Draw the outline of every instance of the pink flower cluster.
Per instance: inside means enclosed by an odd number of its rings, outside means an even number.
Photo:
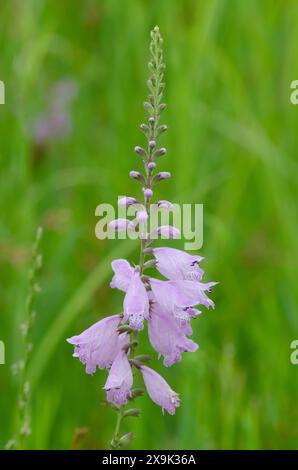
[[[154,255],[156,268],[168,280],[159,280],[151,277],[143,279],[140,273],[139,267],[134,268],[124,259],[119,259],[112,262],[112,267],[114,274],[111,284],[111,288],[116,288],[124,292],[123,313],[105,318],[95,324],[79,335],[68,339],[69,343],[76,345],[74,354],[86,367],[86,372],[93,374],[97,369],[109,368],[109,374],[104,388],[107,393],[107,401],[112,402],[118,406],[126,404],[131,395],[133,378],[129,356],[129,333],[119,333],[119,327],[127,322],[133,330],[140,330],[144,328],[144,321],[148,322],[148,331],[150,342],[159,356],[163,356],[163,362],[166,367],[180,361],[183,352],[195,352],[199,346],[187,336],[192,334],[191,319],[201,313],[195,306],[215,307],[213,303],[205,293],[210,291],[215,282],[201,283],[203,271],[199,265],[202,258],[173,248],[161,247],[150,249],[150,254]],[[178,396],[158,373],[141,363],[138,367],[142,374],[148,393],[152,400],[172,415],[180,402]]]
[[[149,339],[153,348],[163,360],[163,364],[168,367],[180,361],[184,352],[195,352],[199,346],[190,338],[192,332],[191,321],[201,313],[197,306],[214,307],[214,303],[207,295],[216,282],[202,283],[203,270],[200,266],[202,258],[174,248],[166,247],[152,248],[153,241],[159,237],[168,239],[178,238],[180,234],[177,228],[165,225],[156,228],[150,233],[146,232],[150,222],[151,204],[157,209],[172,210],[173,206],[170,201],[162,200],[152,203],[154,186],[158,183],[170,179],[171,173],[164,171],[156,173],[157,160],[166,154],[166,148],[157,146],[157,137],[168,129],[165,124],[160,125],[160,116],[166,105],[162,102],[164,85],[163,79],[165,67],[163,61],[162,40],[158,26],[151,33],[149,70],[151,75],[147,83],[149,90],[148,100],[143,104],[149,115],[147,123],[142,123],[140,127],[147,139],[147,147],[136,146],[134,152],[142,158],[145,172],[131,171],[129,176],[141,184],[144,201],[140,209],[140,202],[135,198],[130,196],[122,197],[117,201],[120,208],[131,206],[136,210],[136,221],[120,218],[111,222],[108,227],[115,232],[134,230],[145,236],[139,237],[141,241],[140,260],[137,266],[132,266],[126,259],[118,259],[111,262],[114,273],[110,287],[118,289],[124,293],[123,307],[120,313],[101,320],[79,335],[67,340],[75,346],[74,355],[85,365],[87,373],[92,374],[98,369],[108,369],[108,377],[105,384],[106,400],[118,408],[118,417],[112,446],[118,448],[125,441],[132,438],[130,433],[120,438],[119,429],[122,417],[135,415],[140,411],[135,409],[125,411],[123,406],[138,393],[133,388],[132,366],[139,370],[150,398],[164,410],[173,415],[180,404],[179,396],[158,373],[144,364],[148,358],[134,355],[138,342],[136,338],[139,331],[147,325]],[[155,267],[164,280],[145,275],[143,271]],[[145,260],[148,255],[151,259]]]

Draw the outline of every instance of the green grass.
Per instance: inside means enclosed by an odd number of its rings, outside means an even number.
[[[137,400],[143,415],[138,419],[125,420],[124,430],[134,430],[137,435],[132,447],[154,449],[298,448],[298,367],[290,364],[290,342],[298,337],[297,294],[297,188],[298,108],[290,103],[290,83],[298,77],[298,5],[294,0],[230,1],[150,0],[27,1],[23,2],[3,0],[0,14],[1,78],[6,84],[6,104],[0,107],[0,270],[0,339],[6,343],[6,365],[0,365],[0,447],[13,436],[18,379],[11,374],[10,367],[22,354],[19,326],[23,318],[27,283],[28,255],[37,225],[43,225],[45,230],[42,246],[44,266],[40,282],[43,288],[36,306],[37,318],[34,330],[34,349],[30,366],[32,381],[32,434],[26,444],[28,448],[71,449],[77,428],[86,427],[90,430],[80,444],[81,448],[106,448],[111,437],[116,418],[113,411],[100,405],[106,373],[86,376],[81,364],[72,358],[72,351],[65,338],[82,330],[102,316],[120,311],[122,295],[108,288],[112,274],[109,263],[115,255],[137,261],[139,244],[97,240],[94,234],[96,206],[103,201],[115,204],[118,194],[135,194],[141,189],[126,176],[131,169],[141,169],[132,147],[143,142],[138,126],[145,116],[142,105],[146,92],[149,30],[158,23],[165,41],[167,111],[163,114],[170,131],[161,140],[169,150],[160,167],[172,172],[173,179],[159,186],[157,194],[174,202],[196,202],[204,204],[204,267],[208,278],[220,281],[213,294],[217,309],[200,316],[194,325],[194,339],[200,343],[200,351],[185,356],[182,363],[166,369],[155,358],[153,365],[181,395],[182,405],[174,417],[162,415],[160,409],[145,396]],[[64,77],[71,77],[80,88],[72,107],[73,133],[65,141],[51,143],[37,160],[33,153],[30,124],[44,109],[47,93],[52,84]],[[145,332],[141,335],[144,353],[150,351]]]

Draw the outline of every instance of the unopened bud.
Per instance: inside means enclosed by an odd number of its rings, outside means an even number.
[[[157,265],[157,261],[155,259],[151,259],[144,263],[144,267],[143,265],[144,269],[145,269],[149,268],[154,267]]]
[[[152,150],[156,145],[156,141],[152,139],[152,140],[149,141],[149,146]]]
[[[158,181],[165,180],[171,178],[171,173],[169,172],[160,172],[156,174],[154,178],[154,183]]]
[[[129,432],[121,437],[119,441],[119,445],[122,446],[123,446],[129,443],[134,439],[135,435],[133,432]]]
[[[135,198],[131,197],[123,197],[118,199],[118,206],[119,208],[123,208],[127,207],[136,203],[138,201]]]
[[[149,188],[145,188],[147,189],[144,189],[144,195],[147,200],[151,199],[153,195],[153,191]]]
[[[155,162],[149,162],[147,166],[148,170],[151,171],[156,167],[156,166]]]
[[[169,211],[173,210],[173,205],[170,201],[164,200],[159,200],[158,202],[157,200],[156,207],[159,208],[164,209]]]
[[[139,146],[135,146],[134,151],[136,153],[140,155],[144,155],[142,156],[146,155],[146,151],[141,147]]]
[[[161,156],[165,155],[167,151],[166,148],[162,147],[163,148],[159,148],[155,153],[156,156]]]
[[[143,251],[143,253],[148,254],[152,254],[153,253],[153,249],[151,248],[145,248]]]
[[[136,217],[139,223],[145,223],[147,221],[148,217],[148,215],[146,211],[144,210],[140,211],[138,211]]]
[[[148,102],[144,102],[144,106],[145,110],[149,111],[151,113],[155,112],[154,111],[153,106]]]
[[[140,124],[140,128],[145,135],[147,136],[149,132],[149,128],[148,125],[145,124],[145,123],[141,123],[143,124]]]
[[[133,409],[126,410],[123,415],[125,417],[133,416],[134,417],[138,417],[140,415],[141,411],[141,410],[137,408],[133,408]]]
[[[129,176],[134,179],[143,183],[145,182],[143,175],[139,172],[135,171],[130,171]]]
[[[159,135],[164,132],[167,131],[168,127],[165,123],[164,125],[159,126],[157,129],[157,135]]]
[[[161,103],[158,107],[158,112],[162,112],[166,107],[166,104],[165,103]]]
[[[113,221],[109,222],[108,226],[110,230],[116,232],[120,232],[128,230],[134,230],[135,226],[131,221],[127,219],[119,218],[120,219],[111,220]]]
[[[180,235],[180,230],[175,227],[171,226],[161,226],[156,229],[150,234],[150,239],[155,239],[159,237],[167,239],[175,239],[180,238],[181,234]]]

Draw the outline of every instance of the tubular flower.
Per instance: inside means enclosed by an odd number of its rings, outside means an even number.
[[[135,271],[132,277],[128,288],[126,294],[123,305],[124,311],[124,321],[128,320],[131,327],[136,330],[140,330],[143,329],[143,321],[148,318],[149,312],[149,301],[147,292],[143,282],[142,282],[139,271]]]
[[[112,288],[116,288],[123,291],[124,292],[126,292],[133,276],[134,270],[130,265],[127,260],[123,259],[118,259],[113,261],[112,261],[111,265],[114,272],[115,273],[110,284],[111,289]]]
[[[131,396],[131,389],[133,382],[133,376],[131,368],[126,353],[121,349],[117,354],[110,369],[108,377],[106,383],[104,387],[107,393],[107,402],[114,402],[118,406],[126,404],[128,400]]]
[[[180,406],[180,400],[178,394],[172,390],[166,381],[157,372],[150,368],[146,366],[142,366],[140,368],[147,391],[149,395],[153,402],[154,402],[162,408],[163,414],[165,409],[171,415],[175,414],[175,408]]]
[[[164,247],[153,248],[153,254],[157,262],[156,266],[158,271],[169,280],[187,280],[200,281],[204,273],[204,271],[199,266],[199,262],[204,259],[198,255],[191,255],[183,251],[177,249]]]
[[[121,319],[120,315],[112,315],[114,316],[107,317],[99,321],[87,329],[79,335],[67,339],[68,343],[75,345],[74,357],[78,357],[81,362],[86,365],[86,373],[91,374],[95,373],[96,367],[103,369],[110,366],[118,351],[119,341],[119,335],[117,331],[117,328]]]
[[[165,311],[159,304],[154,302],[150,317],[148,321],[148,332],[150,341],[155,350],[161,355],[165,357],[163,362],[165,366],[170,366],[175,363],[181,361],[181,356],[182,352],[193,352],[197,350],[198,346],[197,344],[185,336],[184,332],[179,327],[173,316],[170,312]]]
[[[209,291],[216,284],[215,282],[203,283],[185,280],[173,281],[162,281],[151,278],[150,283],[153,294],[158,303],[166,310],[170,311],[184,325],[189,319],[194,317],[194,311],[193,307],[197,305],[203,305],[209,308],[210,306],[214,307],[213,301],[206,296],[205,291]]]
[[[74,354],[86,367],[86,373],[94,373],[97,368],[110,370],[104,386],[106,393],[106,402],[117,409],[117,420],[114,434],[111,444],[113,448],[121,447],[133,438],[133,433],[120,434],[121,420],[127,416],[138,416],[141,410],[136,408],[126,409],[126,404],[141,394],[142,390],[133,388],[132,366],[142,375],[148,394],[152,401],[172,415],[180,405],[179,396],[168,384],[163,377],[143,363],[150,361],[150,356],[136,353],[136,349],[140,347],[140,337],[138,333],[147,323],[149,339],[153,348],[163,360],[164,366],[171,366],[182,360],[183,353],[197,351],[198,345],[188,337],[192,334],[192,322],[201,312],[197,307],[214,307],[214,303],[207,295],[217,282],[201,282],[204,272],[200,266],[203,257],[169,247],[153,247],[157,238],[172,239],[181,238],[180,230],[162,217],[175,209],[177,205],[165,199],[156,199],[156,185],[163,181],[165,185],[171,176],[171,172],[165,171],[158,172],[158,160],[167,153],[166,148],[159,145],[158,137],[167,130],[167,126],[160,122],[162,112],[166,106],[163,102],[164,76],[165,65],[163,61],[162,40],[158,26],[151,33],[149,69],[151,74],[148,81],[149,95],[143,106],[149,115],[145,122],[141,123],[140,128],[147,141],[134,147],[139,163],[144,165],[144,171],[131,170],[129,176],[139,185],[141,197],[125,196],[118,197],[118,206],[122,215],[126,216],[124,209],[129,208],[126,212],[130,217],[134,211],[136,220],[132,221],[127,218],[117,218],[108,224],[108,232],[114,239],[119,232],[119,238],[139,238],[140,246],[140,255],[136,265],[123,258],[112,261],[113,276],[110,284],[111,288],[120,290],[123,294],[123,313],[100,320],[81,334],[67,340],[75,346]],[[156,269],[166,280],[159,280],[146,270]],[[162,215],[160,223],[158,215]]]

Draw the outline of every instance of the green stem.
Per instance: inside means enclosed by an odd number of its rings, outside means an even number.
[[[156,141],[158,134],[157,130],[160,116],[160,112],[159,108],[163,94],[163,72],[164,68],[162,50],[162,39],[159,32],[159,28],[155,27],[151,34],[150,52],[151,54],[151,65],[153,66],[153,70],[151,80],[153,85],[148,85],[150,92],[148,99],[152,106],[152,112],[150,113],[149,120],[150,131],[147,136],[148,143],[147,146],[147,151],[148,159],[144,158],[145,176],[145,188],[152,189],[152,174],[148,169],[148,163],[154,161],[154,153],[155,149],[150,147],[149,142],[152,140]],[[119,436],[122,419],[124,415],[124,405],[121,405],[117,413],[117,419],[112,445],[117,448],[119,447]],[[140,276],[142,276],[144,269],[145,257],[146,255],[144,251],[147,248],[149,240],[141,238],[139,262]],[[147,227],[150,227],[150,202],[144,197],[144,205],[148,214]],[[131,347],[130,354],[130,358],[134,358],[137,345],[135,344]],[[133,331],[130,335],[132,341],[137,339],[138,333],[137,331]],[[150,118],[154,119],[153,123],[150,123]]]

